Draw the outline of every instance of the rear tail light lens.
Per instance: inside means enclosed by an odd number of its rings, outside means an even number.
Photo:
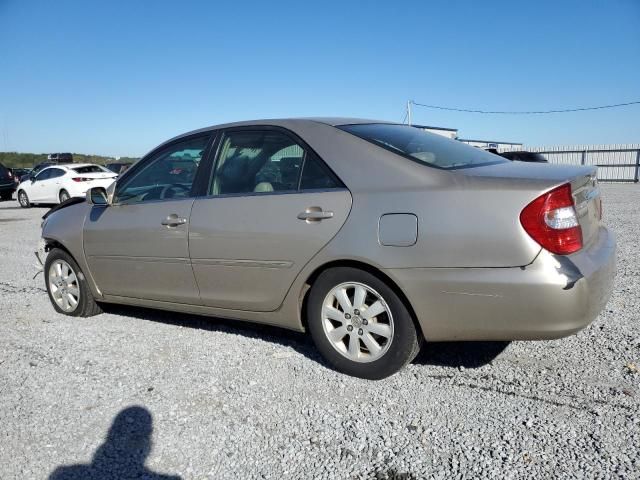
[[[565,255],[573,253],[581,249],[583,245],[582,230],[578,221],[570,184],[565,184],[542,195],[534,200],[524,208],[520,215],[520,220],[523,227],[530,236],[545,249],[555,254]]]
[[[73,177],[72,180],[76,182],[82,182],[94,180],[92,178],[80,177]]]

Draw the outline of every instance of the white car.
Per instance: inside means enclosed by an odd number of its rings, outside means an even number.
[[[95,187],[108,188],[118,175],[100,165],[90,164],[66,164],[64,165],[53,165],[42,170],[34,177],[20,183],[17,189],[17,197],[21,207],[27,208],[36,203],[46,203],[50,204],[61,203],[72,197],[84,197],[88,189]]]

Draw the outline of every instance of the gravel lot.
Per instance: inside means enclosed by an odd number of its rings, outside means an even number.
[[[46,478],[60,466],[84,463],[82,467],[57,471],[54,478],[106,478],[104,471],[115,472],[112,478],[129,478],[124,472],[136,472],[135,478],[154,478],[154,472],[186,478],[246,479],[259,478],[530,478],[566,477],[589,478],[640,478],[640,185],[604,185],[605,219],[618,235],[619,264],[615,290],[606,309],[589,328],[570,338],[545,342],[427,344],[416,361],[401,373],[377,383],[347,377],[328,369],[304,335],[231,321],[113,306],[106,313],[86,320],[57,315],[49,304],[42,275],[32,280],[41,217],[46,208],[20,209],[15,201],[0,203],[0,406],[0,479]]]

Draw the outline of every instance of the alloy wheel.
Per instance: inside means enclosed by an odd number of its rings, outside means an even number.
[[[58,259],[53,262],[50,267],[48,272],[49,278],[49,289],[54,300],[60,309],[67,313],[72,312],[77,308],[80,300],[80,289],[78,279],[71,266],[64,260]]]
[[[383,356],[387,351],[392,343],[394,330],[393,317],[390,308],[380,294],[365,284],[353,282],[346,282],[338,285],[331,290],[324,299],[322,310],[322,324],[324,332],[334,349],[350,360],[363,363],[375,361]]]

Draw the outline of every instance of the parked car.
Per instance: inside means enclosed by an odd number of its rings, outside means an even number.
[[[58,164],[62,164],[73,163],[73,155],[70,153],[51,153],[53,154],[49,154],[47,160],[52,163]]]
[[[20,177],[20,182],[22,182],[33,177],[40,171],[45,168],[53,165],[64,164],[68,164],[73,163],[73,158],[71,154],[49,154],[47,161],[39,163],[32,168],[30,172]]]
[[[72,164],[70,165],[58,165],[46,167],[27,180],[21,182],[17,188],[17,198],[22,207],[27,208],[36,203],[61,203],[72,197],[83,197],[88,189],[92,187],[108,187],[117,175],[101,166],[90,164]]]
[[[13,176],[12,172],[7,168],[4,165],[0,164],[0,200],[6,201],[7,200],[11,200],[13,192],[16,190],[16,185]]]
[[[8,168],[11,173],[13,178],[16,185],[20,183],[20,179],[24,176],[30,174],[31,170],[32,169],[24,168]]]
[[[43,169],[56,164],[51,162],[46,161],[48,162],[43,162],[36,165],[28,172],[20,177],[19,182],[20,183],[30,179],[39,173]]]
[[[48,253],[44,267],[46,287],[55,311],[75,317],[99,314],[101,303],[121,303],[259,322],[310,333],[319,351],[338,371],[374,380],[391,375],[415,357],[422,341],[552,339],[572,334],[590,324],[608,300],[615,272],[615,239],[602,223],[600,196],[594,167],[525,164],[513,162],[453,140],[404,125],[349,119],[288,119],[225,124],[185,134],[160,145],[121,176],[107,190],[91,188],[85,202],[62,207],[44,218],[42,234]]]
[[[109,163],[105,165],[107,169],[108,169],[115,173],[120,174],[125,172],[131,165],[131,163],[121,162],[112,162],[114,163]]]
[[[499,153],[499,155],[512,161],[518,161],[538,163],[548,163],[548,160],[541,154],[536,152],[520,151],[512,151],[506,152]]]

